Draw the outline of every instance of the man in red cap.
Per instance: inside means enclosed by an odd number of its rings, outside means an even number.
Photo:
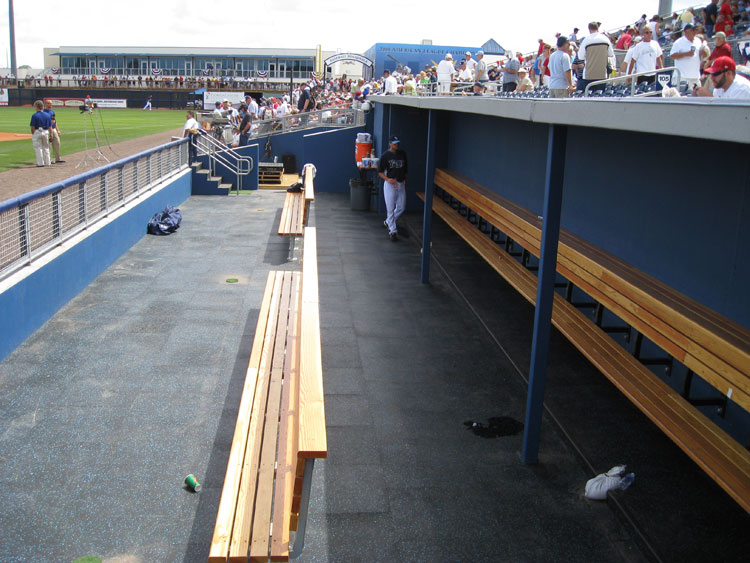
[[[750,81],[741,76],[736,76],[736,65],[732,58],[724,56],[717,58],[713,63],[713,65],[704,71],[710,75],[714,87],[713,94],[705,87],[695,88],[694,95],[699,96],[729,99],[750,99]]]

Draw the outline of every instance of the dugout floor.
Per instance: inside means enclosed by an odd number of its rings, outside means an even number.
[[[526,389],[520,373],[528,370],[533,310],[437,219],[434,223],[432,284],[420,285],[419,214],[407,217],[413,236],[392,244],[377,214],[350,211],[348,195],[318,193],[310,219],[318,231],[322,346],[330,458],[316,464],[306,549],[298,562],[492,561],[741,561],[750,549],[749,518],[556,333],[553,337],[546,402],[553,416],[545,417],[539,465],[526,467],[520,462],[521,432],[488,439],[470,433],[463,422],[500,417],[523,422]],[[276,233],[284,193],[260,191],[238,197],[192,197],[182,205],[183,223],[176,235],[143,239],[0,364],[0,561],[70,561],[85,554],[113,562],[206,561],[257,314],[268,269],[297,268],[298,248]],[[586,479],[623,462],[636,473],[636,485],[607,503],[589,502],[582,495]],[[181,481],[191,472],[204,484],[199,495],[186,491]]]

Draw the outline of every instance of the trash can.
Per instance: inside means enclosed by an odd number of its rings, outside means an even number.
[[[352,210],[361,211],[369,211],[370,205],[370,198],[372,182],[359,179],[350,179],[350,201]]]

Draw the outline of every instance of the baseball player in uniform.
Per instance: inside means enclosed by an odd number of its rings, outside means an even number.
[[[406,153],[400,149],[400,139],[394,135],[389,138],[389,149],[380,158],[379,171],[378,175],[384,180],[383,192],[387,211],[387,216],[384,224],[388,228],[390,240],[394,242],[398,240],[397,231],[397,220],[405,209],[406,199],[407,160]]]
[[[49,129],[51,126],[51,120],[48,114],[43,111],[44,105],[41,100],[36,100],[33,105],[37,112],[32,115],[30,123],[32,138],[32,142],[36,155],[37,166],[51,166],[49,146]]]

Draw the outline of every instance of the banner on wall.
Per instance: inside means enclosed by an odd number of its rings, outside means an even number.
[[[226,99],[234,106],[238,106],[245,101],[244,92],[224,92],[216,91],[212,92],[206,90],[203,94],[203,110],[214,109],[216,101],[221,102]]]
[[[0,88],[0,106],[8,106],[9,100],[8,94],[8,90],[4,88]]]
[[[53,107],[78,107],[84,103],[84,98],[46,98],[43,100],[52,102]],[[108,99],[92,98],[92,101],[100,108],[127,108],[127,100],[123,99]]]

